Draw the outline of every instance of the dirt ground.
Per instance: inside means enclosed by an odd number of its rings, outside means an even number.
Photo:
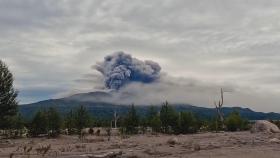
[[[29,158],[46,157],[75,158],[90,157],[88,158],[102,157],[102,154],[111,153],[119,153],[117,157],[130,158],[201,158],[272,158],[280,158],[280,143],[269,141],[274,138],[280,139],[280,134],[260,134],[262,133],[252,134],[249,132],[241,132],[227,133],[205,133],[190,135],[150,135],[150,134],[125,137],[115,136],[108,140],[108,137],[103,136],[87,136],[85,140],[81,140],[76,136],[67,136],[63,135],[56,139],[36,138],[12,139],[0,140],[0,157],[24,157]],[[50,149],[44,154],[43,153],[49,144]],[[174,140],[171,142],[167,140]]]

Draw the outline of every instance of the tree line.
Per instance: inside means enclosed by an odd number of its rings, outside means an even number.
[[[239,112],[235,111],[225,118],[224,123],[226,127],[224,129],[222,124],[219,120],[218,116],[212,119],[202,119],[198,116],[191,112],[177,112],[168,102],[162,103],[162,106],[158,112],[155,107],[151,106],[148,111],[144,117],[140,117],[137,113],[136,107],[132,104],[128,113],[128,114],[121,118],[120,122],[121,132],[128,134],[135,134],[139,133],[139,129],[143,134],[150,128],[153,130],[151,131],[157,133],[174,134],[188,134],[207,131],[219,131],[223,130],[232,131],[238,131],[245,130],[249,129],[249,122],[245,119],[240,116]]]
[[[137,114],[137,107],[131,105],[127,114],[120,117],[117,122],[121,134],[136,134],[150,132],[154,133],[177,134],[191,134],[199,132],[212,131],[218,131],[223,130],[232,131],[247,130],[249,127],[248,121],[244,119],[236,112],[231,113],[225,120],[226,129],[222,129],[222,124],[218,123],[218,129],[216,123],[219,118],[215,118],[208,120],[203,120],[191,112],[177,112],[167,101],[161,106],[160,110],[155,110],[158,108],[151,106],[144,117]],[[83,128],[91,128],[98,127],[111,128],[111,119],[97,119],[90,115],[90,114],[84,106],[79,106],[75,109],[71,109],[66,115],[61,114],[53,107],[38,111],[31,120],[26,120],[17,114],[11,122],[11,126],[7,129],[13,132],[8,134],[14,137],[18,137],[25,133],[30,137],[44,136],[55,137],[61,134],[61,132],[67,129],[67,134],[72,135],[79,135]]]

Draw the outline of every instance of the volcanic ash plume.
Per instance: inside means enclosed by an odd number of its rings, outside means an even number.
[[[110,89],[114,89],[117,90],[124,86],[125,85],[131,82],[135,82],[150,83],[156,81],[158,78],[159,80],[161,68],[159,64],[150,60],[142,61],[132,57],[132,56],[123,52],[116,52],[115,54],[109,55],[105,57],[103,62],[98,63],[95,65],[95,69],[103,74],[105,81],[105,86]]]

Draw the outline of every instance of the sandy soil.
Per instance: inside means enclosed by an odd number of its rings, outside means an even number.
[[[50,144],[51,146],[50,150],[44,155],[44,157],[78,158],[83,157],[94,157],[93,155],[99,156],[98,155],[111,152],[123,152],[119,157],[128,158],[158,158],[162,157],[167,158],[242,158],[280,158],[280,143],[270,142],[271,138],[276,138],[280,139],[280,134],[252,134],[249,132],[238,132],[234,133],[206,133],[190,135],[139,135],[122,138],[118,136],[112,137],[109,142],[107,137],[87,136],[85,140],[81,141],[77,136],[67,136],[63,135],[56,139],[36,138],[30,138],[11,140],[0,140],[0,157],[10,157],[11,153],[15,154],[11,157],[43,157],[43,155],[40,151],[40,146],[46,146]],[[173,144],[168,143],[168,140],[176,137],[178,141]]]

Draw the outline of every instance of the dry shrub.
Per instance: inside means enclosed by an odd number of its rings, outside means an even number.
[[[70,146],[65,146],[67,147],[63,147],[59,148],[59,151],[62,152],[70,152],[74,149]]]
[[[78,144],[74,146],[78,149],[85,149],[86,147],[86,145],[84,144]]]
[[[94,135],[94,129],[92,128],[90,128],[88,132],[89,132],[90,135]]]
[[[51,149],[51,145],[50,144],[48,145],[42,145],[35,149],[37,152],[37,154],[39,154],[43,156],[44,157],[47,152]]]
[[[95,134],[97,135],[95,136],[100,136],[100,131],[101,133],[100,129],[98,129]]]
[[[74,151],[79,152],[86,152],[87,150],[87,146],[84,144],[79,144],[75,145],[75,147],[76,150]]]
[[[24,154],[26,155],[30,154],[31,150],[32,152],[33,147],[32,146],[24,145],[23,150]]]
[[[194,148],[193,146],[194,150],[195,151],[200,151],[201,149],[200,145],[198,144],[194,144]]]

